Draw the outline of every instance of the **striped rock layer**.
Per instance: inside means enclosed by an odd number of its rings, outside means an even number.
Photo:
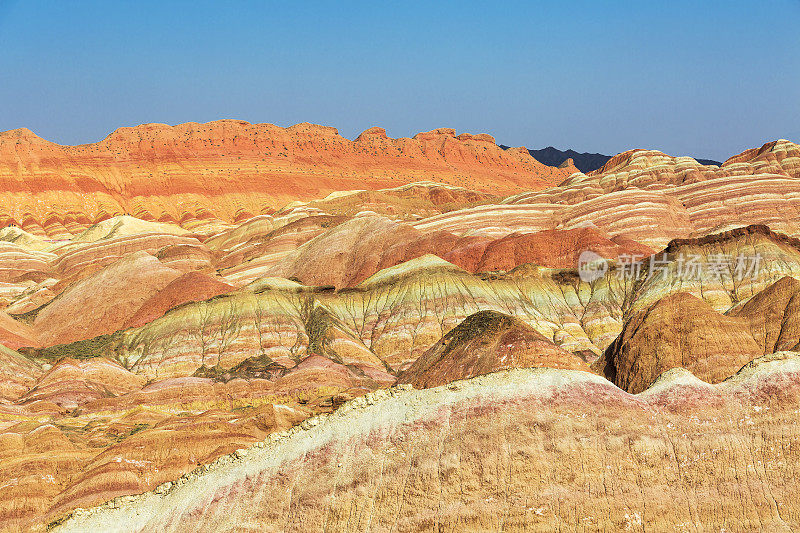
[[[349,142],[328,129],[306,125],[289,128],[226,122],[122,129],[97,145],[58,147],[20,130],[0,138],[0,206],[9,224],[0,234],[0,531],[40,530],[80,509],[160,488],[155,508],[133,500],[138,521],[79,522],[96,516],[79,512],[64,527],[195,528],[378,529],[551,529],[557,523],[584,530],[655,529],[661,524],[691,529],[778,530],[797,522],[791,478],[796,371],[793,356],[772,354],[800,349],[800,247],[794,189],[798,181],[798,146],[785,140],[769,143],[713,167],[651,151],[627,151],[587,176],[572,169],[548,170],[517,150],[499,151],[491,138],[440,130],[397,141],[374,129]],[[343,419],[337,438],[312,438],[308,447],[290,438],[276,463],[253,462],[243,482],[238,471],[182,493],[180,502],[163,485],[214,461],[233,462],[229,454],[332,411]],[[402,394],[364,419],[353,406],[373,402],[399,381],[433,389]],[[575,267],[587,250],[604,267],[597,278],[582,279]],[[759,260],[757,267],[740,273],[735,259]],[[631,271],[623,258],[643,259]],[[357,179],[373,176],[369,191]]]
[[[512,193],[556,183],[567,177],[570,171],[540,164],[524,149],[502,150],[489,135],[460,134],[446,127],[417,135],[413,138],[390,139],[380,127],[367,130],[353,142],[340,136],[335,128],[304,123],[285,128],[269,124],[253,124],[230,119],[203,124],[189,123],[174,126],[151,124],[118,129],[98,143],[67,147],[46,141],[25,128],[0,133],[0,220],[19,225],[30,231],[54,237],[73,233],[78,229],[116,215],[130,214],[142,219],[177,222],[214,218],[226,221],[241,220],[296,200],[313,200],[334,191],[368,188],[379,189],[427,179],[497,193]]]
[[[671,239],[699,236],[750,224],[766,224],[775,230],[797,236],[800,232],[797,223],[800,206],[800,146],[787,140],[779,140],[730,158],[721,167],[701,165],[690,157],[671,157],[657,151],[633,150],[614,157],[602,168],[588,175],[576,173],[556,187],[516,195],[504,200],[502,205],[488,205],[440,215],[415,223],[416,228],[426,230],[466,231],[471,227],[483,227],[479,232],[487,235],[571,228],[594,225],[614,236],[623,235],[655,248],[664,247]]]

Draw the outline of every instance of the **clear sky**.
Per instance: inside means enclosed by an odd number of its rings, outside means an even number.
[[[334,126],[349,139],[372,125],[382,125],[393,138],[444,126],[473,133],[489,132],[502,144],[540,148],[548,145],[611,154],[634,147],[655,148],[674,154],[720,159],[780,137],[800,141],[800,0],[624,2],[555,1],[496,4],[492,2],[285,2],[60,2],[0,0],[0,130],[28,127],[45,138],[68,145],[100,140],[117,127],[150,122],[176,123],[231,118],[287,125],[306,121]]]

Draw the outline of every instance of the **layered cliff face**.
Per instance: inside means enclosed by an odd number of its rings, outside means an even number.
[[[57,238],[68,235],[110,216],[129,214],[145,220],[184,222],[214,218],[229,222],[277,209],[292,200],[313,200],[336,190],[381,189],[427,179],[499,194],[542,187],[565,179],[567,172],[540,164],[524,150],[501,150],[490,135],[458,134],[448,127],[418,134],[413,138],[389,139],[381,128],[368,129],[353,142],[341,137],[335,128],[304,123],[285,128],[267,124],[251,124],[242,121],[224,120],[204,124],[190,123],[173,126],[150,124],[116,130],[99,143],[76,146],[60,146],[40,138],[27,129],[15,130],[0,133],[0,188],[3,192],[0,216],[5,225],[15,223],[27,230]]]
[[[661,524],[709,524],[734,530],[779,527],[797,512],[779,474],[759,469],[746,485],[776,495],[773,503],[740,500],[742,477],[719,468],[718,461],[747,470],[765,468],[747,455],[765,453],[776,469],[794,457],[751,442],[755,435],[774,435],[790,451],[795,434],[777,405],[795,409],[796,360],[780,351],[799,349],[800,242],[797,238],[798,146],[780,140],[731,158],[718,168],[644,149],[620,154],[592,174],[543,168],[527,155],[498,149],[491,138],[439,130],[395,141],[376,128],[349,142],[331,130],[306,125],[290,128],[223,122],[206,125],[153,126],[121,130],[97,145],[59,148],[23,132],[3,134],[0,179],[10,181],[0,208],[28,213],[0,231],[0,491],[0,530],[38,530],[80,508],[147,491],[264,439],[323,413],[352,419],[352,440],[314,441],[303,465],[290,457],[265,470],[254,469],[246,490],[209,481],[210,506],[196,487],[185,499],[136,509],[147,529],[164,530],[186,523],[207,531],[246,519],[255,528],[316,526],[321,513],[313,500],[336,512],[323,519],[334,528],[348,503],[325,500],[335,484],[357,509],[351,530],[366,521],[400,529],[455,524],[484,529],[496,526],[549,529],[557,522],[587,529],[656,528]],[[413,405],[427,413],[395,424],[391,409],[375,427],[357,417],[351,402],[374,403],[400,381],[431,390],[411,392]],[[275,496],[294,475],[308,480],[296,499],[260,512],[262,489]],[[487,479],[484,469],[503,466],[529,502],[521,504],[506,485]],[[689,453],[673,444],[684,432],[704,459],[685,471]],[[650,488],[686,498],[691,517],[649,492]],[[478,465],[474,445],[511,454]],[[697,419],[706,434],[730,444],[728,457],[693,428]],[[429,477],[425,464],[443,461],[463,465]],[[381,478],[363,464],[379,455],[390,477]],[[588,251],[596,269],[590,278],[578,267]],[[342,483],[331,481],[327,466],[341,464]],[[295,524],[284,504],[305,514],[309,521]],[[594,493],[597,486],[615,487],[611,498]],[[421,443],[408,450],[393,435]],[[680,466],[687,476],[658,477]],[[362,499],[372,489],[392,497]],[[443,394],[470,394],[442,403]],[[369,491],[359,483],[376,478]]]

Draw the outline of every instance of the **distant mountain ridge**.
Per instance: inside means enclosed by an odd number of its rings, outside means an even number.
[[[536,150],[528,149],[528,152],[537,160],[545,165],[557,167],[563,163],[568,159],[572,159],[576,168],[585,173],[595,170],[603,166],[612,156],[596,153],[580,153],[570,149],[563,151],[550,146],[545,148]],[[696,159],[700,164],[707,165],[721,165],[721,162],[708,159]],[[505,150],[510,147],[503,145],[498,145]]]
[[[30,221],[52,226],[71,224],[76,212],[85,226],[115,216],[128,214],[144,220],[168,222],[214,217],[227,222],[245,219],[280,208],[290,202],[315,200],[335,191],[390,188],[420,181],[431,181],[496,194],[511,194],[555,185],[568,177],[571,171],[547,166],[536,161],[524,148],[501,150],[489,134],[458,133],[450,127],[417,133],[413,138],[389,138],[382,127],[370,127],[353,140],[341,136],[336,128],[306,123],[285,127],[226,119],[206,123],[150,124],[119,128],[99,142],[75,146],[61,145],[47,141],[25,128],[0,132],[0,227]]]

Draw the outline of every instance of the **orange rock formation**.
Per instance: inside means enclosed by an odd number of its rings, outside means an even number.
[[[222,120],[204,124],[190,123],[174,126],[151,124],[118,129],[98,143],[75,146],[53,144],[24,129],[0,132],[0,220],[3,226],[13,222],[30,231],[55,237],[73,233],[92,223],[115,215],[128,214],[147,220],[182,221],[215,217],[227,221],[246,218],[295,200],[310,200],[338,190],[379,189],[429,179],[499,194],[539,188],[564,180],[569,172],[540,164],[524,150],[502,150],[490,135],[456,135],[453,129],[442,128],[408,138],[390,139],[381,128],[370,128],[352,142],[340,136],[335,128],[305,123],[283,128],[269,124],[255,124],[234,120]]]

